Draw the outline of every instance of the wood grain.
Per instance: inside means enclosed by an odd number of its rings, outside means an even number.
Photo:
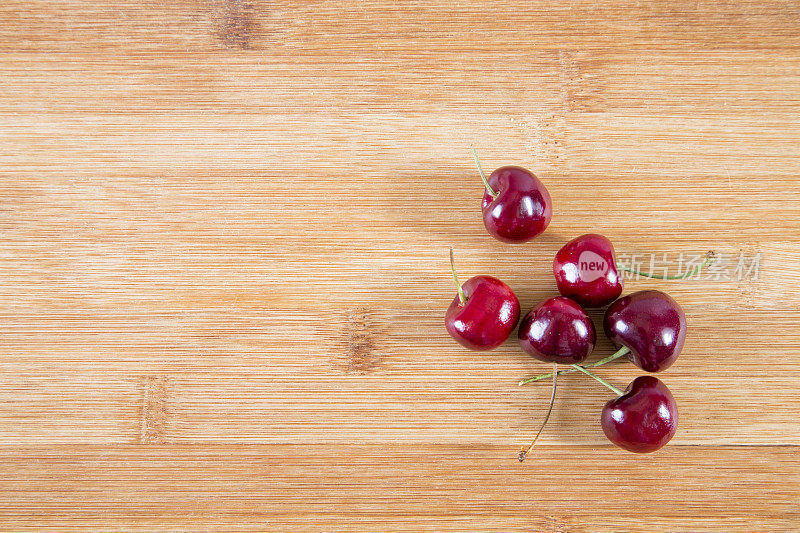
[[[218,0],[65,2],[7,0],[0,5],[0,416],[0,529],[85,531],[286,530],[797,531],[800,499],[800,369],[800,296],[793,289],[800,266],[800,6],[779,1],[567,2],[371,2]],[[581,377],[567,377],[534,461],[515,463],[516,450],[536,431],[549,394],[547,386],[518,388],[515,381],[543,369],[510,341],[490,355],[465,352],[445,335],[441,317],[453,294],[446,249],[453,245],[462,278],[489,272],[511,284],[526,309],[555,292],[549,263],[564,241],[590,230],[610,236],[621,254],[761,254],[758,278],[674,282],[630,281],[625,290],[664,287],[686,309],[690,330],[683,356],[663,377],[679,403],[681,424],[673,443],[655,455],[636,457],[612,448],[598,426],[599,411],[608,394]],[[515,162],[536,170],[554,198],[554,219],[546,234],[526,246],[505,246],[486,235],[477,210],[482,189],[467,147],[474,141],[487,168]],[[638,374],[622,363],[600,372],[620,386]],[[612,349],[602,340],[597,358]]]
[[[347,530],[467,530],[506,531],[510,528],[541,531],[651,531],[654,523],[673,529],[708,531],[792,530],[800,518],[796,504],[798,474],[794,447],[759,447],[672,446],[645,459],[607,448],[576,446],[542,447],[533,465],[509,461],[507,447],[449,445],[312,447],[304,445],[152,446],[5,447],[2,458],[9,471],[0,481],[6,502],[0,516],[20,529],[48,526],[98,530],[210,528],[241,531],[342,529]],[[756,504],[773,510],[752,513]],[[30,501],[38,501],[37,509],[30,509]],[[774,483],[781,476],[785,484]]]

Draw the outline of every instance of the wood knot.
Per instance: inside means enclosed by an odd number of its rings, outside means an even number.
[[[234,48],[244,50],[250,49],[253,36],[257,27],[255,11],[251,3],[246,0],[217,0],[214,17],[216,25],[216,34],[220,41],[228,48]]]
[[[166,438],[167,423],[169,417],[167,397],[167,380],[162,376],[147,376],[142,381],[142,398],[140,410],[140,427],[139,442],[146,444],[156,444],[165,442]]]
[[[341,328],[337,336],[339,347],[345,353],[344,368],[347,373],[360,374],[368,374],[381,367],[383,362],[383,356],[380,350],[382,342],[385,338],[385,329],[382,324],[367,308],[357,308],[345,313],[341,324]]]
[[[586,57],[585,53],[579,54],[566,50],[559,50],[558,58],[561,80],[561,88],[564,112],[595,112],[604,109],[600,89],[597,85],[597,80],[586,72],[586,61],[575,58],[577,54],[579,58]]]
[[[564,533],[568,530],[567,525],[562,519],[557,517],[551,516],[546,516],[546,531],[552,533]]]

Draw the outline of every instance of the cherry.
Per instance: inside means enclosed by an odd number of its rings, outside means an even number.
[[[595,329],[593,323],[584,310],[576,302],[563,296],[559,296],[544,301],[530,311],[522,320],[518,334],[519,341],[524,351],[538,359],[553,363],[553,387],[548,411],[540,428],[530,445],[519,453],[518,459],[522,462],[534,446],[547,423],[553,408],[557,387],[558,363],[570,364],[583,361],[593,350],[596,339]]]
[[[680,354],[686,335],[686,320],[684,312],[676,301],[663,292],[652,290],[634,292],[618,300],[607,309],[604,318],[604,329],[607,336],[618,346],[626,347],[629,351],[625,355],[637,366],[648,372],[657,372],[668,368]]]
[[[558,289],[562,295],[573,299],[585,307],[602,307],[616,300],[623,290],[623,280],[618,274],[613,244],[606,237],[596,234],[585,234],[570,241],[557,252],[553,262],[553,271]]]
[[[591,320],[584,310],[574,301],[563,296],[558,296],[544,301],[534,308],[523,318],[519,328],[518,337],[522,348],[525,352],[542,361],[569,364],[582,362],[592,351],[596,340],[595,328]]]
[[[633,380],[621,396],[606,403],[601,413],[601,423],[604,433],[610,441],[621,448],[632,452],[643,453],[656,451],[669,442],[676,432],[678,415],[676,403],[670,391],[664,383],[652,376],[640,376]]]
[[[446,312],[445,323],[448,333],[458,342],[469,349],[478,350],[491,350],[503,344],[517,324],[520,314],[520,303],[510,287],[494,277],[480,275],[469,279],[462,286],[458,281],[454,265],[453,252],[451,248],[450,255],[452,273],[459,292]]]
[[[485,192],[482,202],[483,221],[488,232],[500,241],[511,243],[521,243],[529,241],[542,233],[549,224],[552,214],[552,202],[548,191],[539,179],[531,172],[523,168],[515,166],[505,166],[497,169],[486,179],[473,146],[473,154],[480,174],[485,186]]]

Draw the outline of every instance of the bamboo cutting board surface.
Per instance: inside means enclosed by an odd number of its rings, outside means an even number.
[[[0,528],[9,531],[264,531],[796,531],[800,526],[800,369],[800,297],[795,289],[800,271],[800,6],[782,1],[611,2],[607,1],[390,2],[199,0],[109,2],[5,0],[0,9]],[[492,353],[467,352],[445,334],[442,315],[454,294],[446,250],[453,245],[462,280],[482,272],[509,282],[525,309],[556,293],[550,264],[558,247],[586,231],[606,234],[622,255],[718,253],[730,258],[760,258],[757,274],[672,282],[630,280],[625,291],[660,287],[678,300],[688,315],[689,335],[679,362],[660,376],[674,393],[680,409],[679,431],[667,448],[648,456],[626,454],[605,440],[598,420],[609,393],[581,375],[564,377],[551,421],[529,460],[520,465],[515,456],[542,422],[550,386],[517,387],[517,380],[549,368],[522,354],[514,339]],[[486,234],[478,211],[482,188],[468,148],[474,142],[487,169],[510,163],[532,168],[554,198],[554,219],[545,234],[528,245],[503,245]],[[622,387],[640,372],[627,363],[597,371]],[[603,339],[595,357],[612,353]]]

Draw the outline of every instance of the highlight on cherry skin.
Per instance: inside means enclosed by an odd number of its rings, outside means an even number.
[[[601,414],[601,425],[605,434],[610,441],[621,448],[636,453],[649,453],[661,448],[671,440],[677,429],[678,414],[675,400],[667,386],[660,380],[652,376],[640,376],[632,381],[624,393],[617,398],[606,403]]]
[[[508,243],[523,243],[531,240],[545,231],[552,217],[552,201],[546,186],[531,172],[519,166],[504,166],[497,169],[487,178],[482,169],[476,152],[473,146],[473,155],[485,188],[482,204],[483,221],[488,232],[498,240]]]
[[[629,272],[640,276],[665,280],[673,280],[684,279],[696,274],[714,260],[714,252],[708,252],[702,263],[682,274],[664,275],[643,272],[624,265],[617,265],[614,247],[608,238],[598,234],[584,234],[565,244],[557,253],[553,262],[553,272],[559,292],[563,295],[573,299],[583,306],[589,308],[604,307],[618,298],[622,292],[624,283],[620,271]]]
[[[448,332],[457,342],[470,349],[482,351],[496,348],[504,343],[517,325],[520,314],[520,304],[515,294],[510,287],[500,280],[493,277],[481,275],[470,278],[463,285],[459,283],[455,268],[452,248],[450,256],[452,274],[457,287],[457,294],[445,313],[445,325]]]
[[[580,363],[590,355],[595,346],[596,334],[593,322],[580,305],[565,296],[558,296],[544,301],[532,309],[521,321],[518,336],[522,349],[531,356],[542,361],[564,364]]]

